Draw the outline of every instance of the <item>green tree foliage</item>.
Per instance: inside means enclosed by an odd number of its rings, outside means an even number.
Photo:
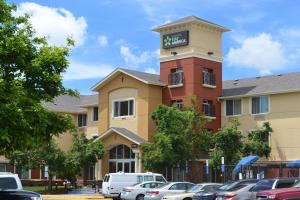
[[[71,128],[71,118],[67,116],[49,112],[44,107],[41,102],[47,102],[52,101],[54,97],[63,94],[75,95],[76,93],[63,87],[61,74],[66,71],[68,64],[67,58],[69,54],[69,45],[73,45],[71,39],[68,46],[62,47],[49,46],[45,38],[41,38],[35,37],[35,33],[32,27],[28,22],[28,16],[17,17],[11,14],[16,10],[16,6],[5,2],[4,0],[0,0],[0,154],[8,154],[13,151],[20,149],[31,149],[51,139],[53,135],[57,135]]]
[[[73,144],[70,151],[71,157],[72,157],[79,162],[80,166],[89,166],[94,164],[100,159],[101,159],[104,154],[104,147],[101,141],[97,141],[95,142],[91,139],[87,139],[85,135],[83,134],[74,134]]]
[[[221,157],[225,157],[225,164],[231,164],[235,163],[239,160],[241,156],[241,152],[243,148],[243,138],[242,133],[238,130],[238,126],[239,124],[237,120],[233,120],[232,126],[227,128],[222,128],[216,133],[212,136],[212,139],[214,144],[214,148],[211,150],[210,155],[210,160],[211,158],[210,164],[216,167],[222,166],[221,165]]]
[[[48,171],[49,189],[51,189],[51,185],[53,177],[57,175],[62,171],[66,170],[64,167],[64,163],[66,159],[66,154],[62,150],[58,148],[57,144],[52,140],[50,140],[50,142],[46,145],[40,148],[33,149],[29,151],[16,151],[11,154],[9,158],[10,158],[10,162],[15,165],[23,171],[28,170],[32,168],[38,168],[48,166]]]
[[[17,150],[12,153],[9,158],[11,163],[15,165],[23,170],[27,170],[33,168],[38,168],[48,166],[49,182],[49,189],[51,189],[51,182],[54,176],[61,178],[70,180],[73,184],[76,180],[76,175],[79,175],[82,167],[93,165],[97,162],[98,159],[101,159],[104,153],[104,149],[103,144],[99,141],[95,142],[86,138],[84,134],[75,134],[72,147],[69,151],[65,152],[61,150],[52,139],[48,144],[43,146],[43,147],[28,151],[21,151]]]
[[[253,130],[249,133],[244,145],[243,150],[243,155],[257,155],[261,157],[263,157],[263,156],[267,158],[269,157],[271,152],[271,148],[269,145],[269,134],[273,131],[271,127],[269,122],[265,122],[263,125],[263,127],[258,129]]]
[[[153,143],[146,144],[142,146],[142,158],[145,168],[150,170],[157,169],[162,169],[166,167],[170,167],[176,165],[183,165],[188,160],[192,160],[200,156],[202,151],[206,151],[211,147],[210,138],[211,132],[205,129],[206,119],[201,114],[196,111],[197,109],[192,102],[191,106],[186,107],[184,111],[180,111],[174,106],[170,107],[163,105],[159,105],[157,109],[152,114],[152,118],[156,125],[156,129],[152,139],[153,139]]]

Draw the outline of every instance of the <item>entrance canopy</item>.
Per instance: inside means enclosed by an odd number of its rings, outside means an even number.
[[[252,156],[245,157],[239,161],[239,162],[235,167],[233,170],[233,175],[235,175],[240,172],[242,168],[250,165],[258,160],[260,158],[256,155],[250,155]]]
[[[300,160],[293,160],[295,161],[290,161],[287,165],[288,168],[300,168]]]
[[[95,141],[101,140],[109,136],[114,133],[116,133],[130,141],[138,145],[140,145],[146,143],[147,141],[136,134],[125,128],[113,127],[110,128],[94,140]]]

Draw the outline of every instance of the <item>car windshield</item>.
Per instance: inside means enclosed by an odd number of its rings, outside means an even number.
[[[266,179],[268,180],[262,180],[257,183],[251,190],[251,191],[256,192],[264,190],[272,189],[273,183],[274,185],[275,180],[269,179],[270,180]]]
[[[196,185],[194,186],[186,191],[186,192],[190,192],[195,193],[199,192],[203,186],[204,185]]]
[[[300,181],[297,181],[294,185],[294,187],[299,188],[300,188]]]
[[[161,185],[155,188],[162,188],[170,184],[171,183],[165,183]]]
[[[219,190],[225,191],[233,187],[237,184],[237,181],[231,181],[226,184],[220,187]]]
[[[136,186],[142,183],[136,183],[130,186]]]

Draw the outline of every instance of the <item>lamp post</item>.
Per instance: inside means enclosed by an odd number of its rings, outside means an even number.
[[[221,170],[223,174],[224,180],[225,183],[225,167],[224,162],[225,164],[224,160],[225,162],[224,157],[221,157]]]

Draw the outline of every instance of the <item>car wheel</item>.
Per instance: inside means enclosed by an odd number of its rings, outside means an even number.
[[[144,195],[143,194],[139,194],[136,198],[136,200],[144,200]]]
[[[187,197],[189,198],[185,198],[182,200],[192,200],[192,198],[191,198]]]

